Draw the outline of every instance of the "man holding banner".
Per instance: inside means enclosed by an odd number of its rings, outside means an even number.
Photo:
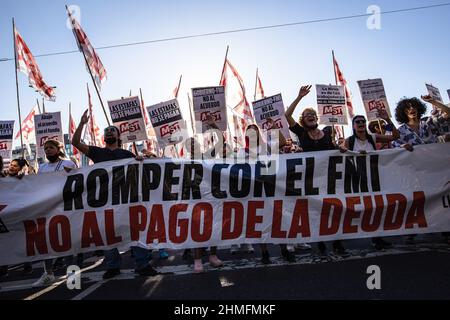
[[[86,109],[82,117],[79,125],[72,139],[72,145],[89,158],[95,163],[118,160],[123,159],[134,158],[139,161],[144,159],[141,157],[137,157],[131,152],[121,148],[122,142],[120,139],[120,132],[118,128],[114,126],[107,127],[104,131],[104,138],[106,146],[107,147],[103,148],[93,146],[89,146],[81,142],[81,136],[84,126],[89,122],[88,111]],[[158,272],[152,268],[149,263],[151,256],[151,252],[146,249],[138,247],[131,247],[135,257],[136,265],[135,272],[142,276],[155,276]],[[110,279],[120,274],[120,269],[121,259],[119,251],[116,249],[106,250],[104,251],[105,257],[105,262],[107,266],[107,271],[103,274],[103,279]]]

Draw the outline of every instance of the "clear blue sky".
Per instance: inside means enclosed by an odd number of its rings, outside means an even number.
[[[142,88],[146,105],[154,104],[168,99],[181,73],[183,77],[179,100],[183,108],[187,108],[186,94],[192,87],[218,85],[226,47],[230,45],[229,59],[239,70],[245,82],[250,101],[253,95],[256,68],[260,68],[260,74],[267,95],[282,93],[286,106],[296,97],[300,84],[334,83],[331,53],[333,49],[352,90],[357,113],[364,113],[357,84],[358,80],[381,77],[384,81],[391,109],[404,96],[417,96],[426,92],[424,82],[431,82],[440,89],[445,101],[449,102],[446,90],[450,88],[450,44],[448,31],[450,27],[450,6],[427,10],[382,16],[381,30],[367,30],[365,18],[231,34],[98,51],[108,73],[108,80],[101,91],[105,101],[127,96],[130,90],[135,94]],[[441,3],[446,1],[405,0],[375,1],[371,0],[315,1],[292,0],[205,1],[201,0],[127,1],[81,1],[74,3],[81,8],[81,24],[95,47],[129,42],[151,40],[178,36],[359,14],[364,14],[369,5],[376,4],[384,11]],[[72,33],[66,26],[65,2],[60,0],[14,1],[1,0],[0,23],[0,59],[13,57],[11,18],[15,18],[18,29],[34,54],[75,50],[76,44]],[[86,82],[91,84],[81,53],[38,58],[37,61],[47,83],[58,87],[56,103],[46,102],[47,111],[63,111],[63,126],[67,129],[69,101],[73,107],[73,113],[77,123],[87,106]],[[14,63],[0,61],[0,84],[2,95],[0,120],[17,120]],[[22,114],[24,118],[39,96],[29,87],[25,75],[19,74]],[[106,124],[97,99],[91,86],[97,118],[102,128]],[[303,101],[303,106],[315,106],[315,91]]]

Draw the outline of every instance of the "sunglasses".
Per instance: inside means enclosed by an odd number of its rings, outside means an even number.
[[[358,124],[366,124],[366,120],[356,120],[355,123]]]

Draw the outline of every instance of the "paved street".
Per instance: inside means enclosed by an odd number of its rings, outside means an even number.
[[[269,266],[261,265],[259,247],[255,246],[255,254],[239,253],[231,256],[228,248],[219,249],[219,257],[226,263],[222,269],[212,269],[206,263],[208,257],[204,257],[206,273],[198,275],[193,273],[192,261],[182,260],[182,251],[169,251],[170,257],[166,260],[159,260],[157,252],[153,253],[153,265],[161,273],[154,277],[143,278],[134,273],[133,260],[128,252],[123,254],[123,267],[121,276],[105,281],[101,280],[104,269],[101,257],[91,256],[86,259],[82,275],[82,290],[68,290],[66,283],[66,278],[63,270],[56,272],[58,280],[53,286],[45,288],[32,288],[31,284],[38,279],[42,271],[41,263],[35,263],[33,273],[25,276],[19,267],[12,267],[9,276],[0,279],[0,300],[102,300],[106,299],[141,300],[273,300],[374,299],[450,299],[450,247],[442,242],[440,235],[431,235],[417,236],[415,245],[405,245],[405,237],[395,237],[388,240],[395,244],[393,248],[385,251],[375,251],[368,239],[344,242],[352,255],[344,259],[333,254],[323,257],[317,256],[317,247],[313,243],[313,249],[306,251],[296,250],[297,262],[289,264],[280,257],[279,246],[269,246],[273,263]],[[381,270],[381,290],[368,290],[366,283],[369,276],[366,271],[369,265],[378,265]]]

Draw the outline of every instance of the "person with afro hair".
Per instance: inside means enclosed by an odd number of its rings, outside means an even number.
[[[397,105],[395,112],[396,119],[401,125],[398,129],[400,136],[400,138],[393,142],[393,148],[403,147],[410,151],[413,151],[413,146],[424,144],[437,143],[438,141],[438,132],[439,130],[436,126],[431,117],[423,118],[427,110],[426,105],[417,98],[403,98]]]

